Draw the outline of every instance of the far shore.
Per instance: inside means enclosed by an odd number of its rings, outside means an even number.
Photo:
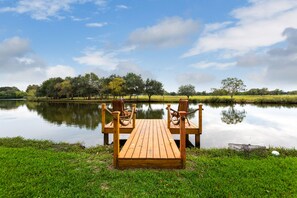
[[[261,96],[257,95],[237,95],[232,98],[229,96],[189,96],[189,102],[194,103],[200,103],[221,104],[268,104],[293,105],[297,104],[297,95],[265,95]],[[167,95],[163,96],[157,95],[159,96],[152,96],[150,101],[148,96],[142,95],[140,96],[135,96],[131,97],[131,99],[127,96],[123,97],[126,103],[177,103],[181,99],[187,99],[187,96],[171,96]],[[83,98],[76,97],[72,99],[70,98],[54,99],[48,98],[42,97],[44,98],[28,98],[27,101],[42,102],[56,102],[77,103],[75,102],[84,103],[104,103],[104,102],[108,103],[115,99],[117,99],[113,97],[105,98],[102,99],[97,97],[92,97],[91,99]],[[117,97],[118,99],[122,97]]]

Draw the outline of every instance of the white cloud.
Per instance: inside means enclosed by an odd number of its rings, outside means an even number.
[[[288,28],[283,33],[287,42],[287,46],[283,48],[273,48],[264,53],[249,53],[238,58],[237,66],[253,68],[258,71],[250,75],[251,79],[261,83],[277,85],[279,89],[281,86],[286,85],[286,88],[297,89],[297,80],[296,76],[297,72],[297,29],[292,28]]]
[[[206,34],[209,33],[225,28],[229,25],[233,24],[232,23],[231,21],[227,21],[225,22],[220,23],[216,23],[206,24],[205,26],[202,34]]]
[[[249,6],[233,10],[231,14],[236,21],[231,26],[230,22],[227,22],[228,26],[224,28],[220,28],[226,25],[226,21],[216,25],[219,27],[218,31],[212,31],[201,36],[193,47],[182,56],[185,57],[196,55],[207,52],[213,52],[219,50],[230,50],[247,52],[247,51],[256,49],[262,47],[270,46],[279,42],[284,41],[284,37],[282,37],[282,33],[286,27],[297,27],[297,1],[293,0],[276,0],[272,1],[260,0],[249,0]]]
[[[87,22],[86,27],[102,27],[107,25],[109,23],[104,22],[100,23],[98,22],[96,23],[88,23]]]
[[[29,68],[33,68],[39,66],[43,66],[44,64],[42,60],[34,54],[33,54],[28,40],[17,37],[13,37],[13,38],[6,39],[0,43],[0,72],[3,73],[18,71],[23,71]]]
[[[51,77],[58,77],[75,76],[75,70],[69,66],[59,65],[48,67],[46,63],[37,55],[33,53],[28,40],[21,38],[17,37],[13,37],[5,40],[0,43],[0,86],[16,86],[23,90],[30,84],[39,84],[43,81]]]
[[[24,63],[22,64],[28,65],[32,64],[36,61],[34,59],[26,57],[16,57],[16,60],[20,62],[18,63]]]
[[[30,51],[29,42],[28,40],[19,38],[20,37],[14,37],[12,38],[6,39],[2,42],[0,44],[0,59],[6,59],[7,57],[14,56],[20,56],[24,54],[24,53],[28,53]]]
[[[116,74],[123,76],[130,72],[141,75],[143,79],[152,78],[153,78],[153,74],[148,70],[145,69],[134,63],[130,61],[122,61],[124,62],[120,62],[114,72]]]
[[[210,67],[221,69],[225,69],[236,65],[236,62],[230,62],[224,63],[218,62],[214,62],[200,61],[202,62],[198,62],[194,64],[189,65],[192,67],[201,69],[212,68]]]
[[[90,66],[94,66],[107,71],[110,70],[114,70],[121,60],[120,60],[115,56],[118,54],[112,53],[108,53],[101,51],[88,50],[86,51],[85,51],[83,56],[78,57],[74,57],[73,60],[74,60],[80,64],[84,64]]]
[[[131,33],[129,37],[129,43],[141,47],[173,47],[184,43],[189,39],[187,39],[190,35],[198,30],[198,22],[191,19],[183,19],[179,17],[169,17],[171,18],[166,18],[158,23],[156,25],[138,29]]]
[[[129,9],[129,7],[125,5],[121,4],[122,5],[116,5],[116,10],[118,10]]]
[[[73,16],[70,16],[71,20],[80,22],[81,21],[86,21],[90,19],[89,17],[82,18]]]
[[[0,8],[0,12],[15,12],[21,14],[29,14],[33,19],[40,20],[47,20],[52,17],[61,18],[63,18],[60,16],[61,12],[69,11],[71,7],[72,4],[76,4],[89,3],[87,2],[93,3],[101,7],[106,6],[106,1],[104,0],[19,0],[18,2],[17,0],[15,7],[6,7]]]
[[[216,78],[212,75],[204,73],[192,72],[186,72],[188,73],[183,73],[179,74],[176,78],[178,82],[178,83],[183,84],[195,84],[193,85],[205,84],[213,82],[215,79]]]
[[[47,78],[59,77],[63,78],[68,77],[74,77],[75,75],[75,71],[72,67],[64,65],[57,65],[55,66],[54,66],[46,68],[46,74]]]

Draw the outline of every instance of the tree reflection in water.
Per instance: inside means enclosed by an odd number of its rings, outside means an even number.
[[[68,126],[78,126],[79,128],[96,129],[101,121],[101,109],[99,109],[98,104],[88,104],[66,103],[49,103],[44,102],[40,103],[27,103],[27,108],[32,111],[36,111],[40,116],[47,121],[58,125],[65,124]]]
[[[162,109],[153,109],[151,105],[152,104],[148,104],[148,109],[146,110],[144,110],[144,105],[142,104],[137,104],[137,119],[162,119],[164,114],[164,111],[163,107]]]
[[[24,105],[27,102],[23,100],[1,100],[0,103],[0,110],[10,110],[19,108],[19,107]]]
[[[234,105],[231,106],[227,109],[229,110],[222,110],[221,114],[222,116],[221,118],[222,122],[226,123],[227,124],[236,124],[241,123],[246,116],[246,112],[243,108],[243,110],[238,110],[234,108]]]

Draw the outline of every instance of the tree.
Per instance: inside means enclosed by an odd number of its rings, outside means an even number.
[[[72,93],[72,87],[71,82],[68,78],[68,80],[64,80],[64,81],[55,85],[59,88],[56,89],[59,89],[58,95],[60,96],[58,97],[64,97],[69,98],[69,97]]]
[[[211,88],[212,92],[211,94],[215,96],[227,95],[228,93],[226,90],[213,88],[212,89]]]
[[[0,87],[0,99],[17,98],[22,98],[26,96],[26,93],[22,91],[21,91],[16,87]]]
[[[55,85],[64,81],[63,80],[63,79],[59,77],[57,78],[51,78],[43,82],[39,89],[37,94],[40,96],[52,97],[53,98],[58,98],[58,94],[59,90],[56,90],[60,88],[59,87]]]
[[[111,92],[114,97],[117,96],[122,95],[123,93],[123,85],[125,82],[126,81],[122,78],[120,77],[116,77],[110,81],[108,85],[108,89],[109,88]]]
[[[183,85],[178,88],[178,94],[181,95],[186,95],[189,100],[189,97],[194,95],[196,94],[195,87],[193,85],[189,84],[187,85]]]
[[[29,98],[33,98],[37,96],[37,91],[39,88],[39,86],[37,85],[28,85],[27,90],[26,88],[27,97]]]
[[[244,91],[246,86],[241,79],[233,78],[226,78],[228,79],[223,79],[221,82],[222,86],[221,89],[222,89],[228,92],[228,93],[231,97],[231,99],[233,98],[234,94],[235,94],[240,91]]]
[[[85,76],[83,78],[84,91],[83,91],[85,96],[88,96],[89,101],[92,98],[90,97],[99,93],[99,79],[97,75],[93,73],[88,73],[90,74],[85,74]]]
[[[145,85],[145,92],[148,96],[149,97],[149,101],[151,100],[151,96],[154,95],[158,95],[158,94],[162,95],[164,92],[163,88],[163,84],[161,82],[154,80],[147,79]]]
[[[125,85],[124,87],[125,93],[129,95],[131,100],[131,98],[133,94],[140,95],[144,90],[144,82],[142,78],[141,79],[141,75],[137,75],[133,73],[127,73],[126,76],[123,77],[125,81]]]

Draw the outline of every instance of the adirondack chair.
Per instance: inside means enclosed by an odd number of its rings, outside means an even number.
[[[179,101],[178,110],[173,110],[175,109],[170,108],[171,119],[169,120],[175,125],[179,125],[180,121],[180,116],[179,111],[185,111],[186,113],[185,119],[186,119],[189,125],[190,125],[190,123],[187,116],[188,115],[196,112],[198,109],[195,110],[191,112],[189,112],[189,105],[188,100],[184,99],[180,99]]]
[[[124,100],[120,99],[118,100],[113,100],[112,103],[113,111],[119,111],[120,113],[120,124],[126,126],[131,123],[131,120],[133,116],[135,110],[133,108],[132,111],[125,110],[124,105]]]

